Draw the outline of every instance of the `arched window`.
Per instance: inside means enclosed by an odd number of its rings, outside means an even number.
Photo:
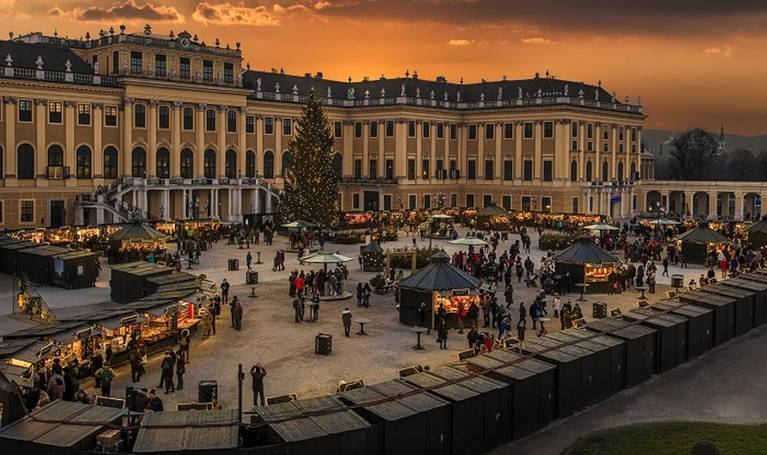
[[[186,148],[181,151],[181,177],[185,179],[192,179],[194,175],[194,158],[192,150]]]
[[[35,151],[31,144],[20,144],[17,150],[17,179],[34,179],[34,167]]]
[[[630,169],[631,171],[631,172],[629,176],[629,180],[633,181],[637,178],[636,173],[636,163],[632,161]]]
[[[587,181],[592,181],[593,175],[592,164],[591,160],[586,163],[586,169],[585,174],[586,172],[585,179]]]
[[[292,163],[292,156],[290,152],[286,150],[283,154],[282,159],[282,176],[283,178],[287,177],[288,173],[288,169],[289,169]]]
[[[607,161],[602,162],[602,181],[608,181],[609,179],[609,165]]]
[[[207,149],[204,153],[204,178],[215,178],[216,172],[216,152],[211,149]]]
[[[341,154],[339,153],[335,153],[333,157],[333,168],[336,174],[336,176],[340,181],[341,175],[342,177],[342,169],[343,159]]]
[[[140,147],[138,147],[133,150],[132,155],[132,177],[139,178],[144,178],[146,175],[146,153],[144,149]]]
[[[48,149],[48,167],[59,167],[63,166],[63,154],[64,152],[62,147],[57,144],[52,144]]]
[[[623,181],[624,179],[624,165],[622,161],[618,163],[617,170],[617,180],[619,181]]]
[[[256,171],[256,154],[251,150],[246,151],[245,175],[249,178],[254,178]]]
[[[109,146],[104,149],[104,153],[103,170],[104,178],[111,179],[117,178],[118,172],[118,152],[116,148],[112,146]]]
[[[263,172],[264,178],[274,178],[274,155],[272,151],[267,150],[264,154],[264,159]]]
[[[85,145],[81,145],[76,151],[76,177],[85,179],[92,177],[92,170],[91,151],[89,147]]]
[[[237,155],[236,151],[232,149],[227,149],[225,157],[225,176],[229,178],[237,178]]]
[[[165,179],[170,177],[170,155],[169,150],[163,147],[157,150],[156,157],[156,177]]]
[[[570,172],[570,180],[574,182],[578,180],[578,164],[577,160],[573,160],[571,163]]]

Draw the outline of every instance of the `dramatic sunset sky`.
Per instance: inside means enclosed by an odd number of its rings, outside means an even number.
[[[154,33],[188,30],[211,44],[218,37],[224,43],[242,42],[245,58],[256,69],[282,68],[293,74],[321,71],[330,78],[395,77],[416,69],[423,79],[443,75],[451,81],[527,77],[547,71],[561,78],[594,83],[601,79],[608,90],[615,90],[620,99],[641,95],[649,117],[646,127],[672,129],[700,126],[717,131],[723,122],[727,131],[745,134],[767,134],[767,0],[535,0],[290,0],[274,1],[205,0],[0,0],[0,33],[39,31],[77,37],[123,23],[132,31],[140,31],[145,23],[152,23]]]

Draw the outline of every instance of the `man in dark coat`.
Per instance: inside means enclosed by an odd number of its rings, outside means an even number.
[[[257,401],[259,397],[260,399],[261,406],[265,406],[264,384],[263,380],[267,373],[264,367],[259,363],[251,368],[250,372],[252,379],[253,401],[254,406],[258,405]]]

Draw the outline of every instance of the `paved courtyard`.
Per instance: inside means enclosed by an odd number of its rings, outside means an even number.
[[[285,238],[275,237],[274,246],[252,246],[251,252],[261,251],[264,264],[255,266],[261,277],[256,298],[249,298],[250,287],[244,285],[244,268],[232,273],[225,268],[227,258],[239,258],[244,265],[245,250],[220,242],[202,255],[200,266],[196,266],[192,273],[205,273],[218,284],[225,276],[232,285],[230,293],[241,297],[244,308],[243,328],[240,333],[230,328],[228,308],[222,311],[216,336],[204,340],[199,334],[192,340],[191,361],[185,376],[186,389],[163,397],[167,408],[175,408],[175,403],[196,401],[198,381],[218,380],[220,404],[224,407],[235,407],[237,402],[237,364],[242,363],[245,371],[259,361],[268,371],[265,383],[267,396],[292,393],[307,397],[335,392],[339,381],[361,379],[369,385],[396,377],[398,369],[416,364],[433,366],[457,361],[457,353],[467,347],[465,336],[451,329],[447,351],[439,350],[434,333],[424,337],[425,351],[413,351],[416,335],[399,322],[393,294],[372,296],[370,309],[357,308],[355,300],[322,303],[318,322],[294,324],[291,303],[287,293],[287,276],[290,269],[309,269],[299,264],[295,253],[287,253],[286,272],[271,271],[271,261],[275,251],[286,246]],[[105,266],[96,288],[72,291],[40,286],[39,291],[57,314],[72,316],[96,306],[120,306],[109,299],[109,269]],[[350,290],[375,275],[361,271],[357,262],[359,245],[339,245],[328,243],[326,249],[355,257],[349,264],[350,279],[345,285]],[[343,337],[340,313],[348,305],[355,316],[368,318],[371,322],[365,327],[370,336]],[[635,308],[638,293],[632,291],[620,295],[588,297],[610,302],[608,307]],[[146,374],[136,386],[151,388],[159,385],[160,355],[149,359]],[[319,333],[333,334],[333,354],[327,357],[314,355],[314,338]],[[0,336],[31,323],[16,315],[0,315]],[[123,388],[131,383],[128,365],[118,368],[118,376],[113,384],[113,396],[123,396]],[[529,304],[538,290],[514,283],[515,301]],[[412,239],[401,234],[398,241],[384,243],[384,249],[412,245]],[[668,278],[659,277],[658,293],[650,297],[651,301],[662,297],[668,286]],[[537,249],[537,235],[533,233],[533,249],[530,256],[537,264],[545,253]],[[10,296],[10,278],[5,274],[0,281],[0,292]],[[252,399],[248,377],[244,386],[245,410]],[[450,253],[460,249],[443,241],[433,242]],[[701,269],[690,268],[684,271],[688,279],[699,276]],[[591,303],[586,303],[582,308],[587,319],[591,318]],[[518,236],[513,235],[498,248],[507,249]],[[553,322],[548,325],[549,332],[557,330],[559,325]],[[512,314],[516,323],[517,305],[513,305]],[[575,294],[563,297],[563,301],[577,298]],[[502,288],[498,290],[498,299],[503,302]],[[427,246],[429,241],[419,241],[419,246]],[[9,304],[0,313],[10,313]]]

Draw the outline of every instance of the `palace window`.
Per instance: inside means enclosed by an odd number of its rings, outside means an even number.
[[[436,138],[440,140],[444,139],[444,124],[442,123],[437,123],[436,128]]]
[[[363,126],[361,122],[355,122],[354,125],[354,137],[357,138],[361,138],[362,136],[362,128]]]
[[[477,161],[475,160],[469,160],[467,164],[466,171],[466,178],[470,180],[475,180],[477,177]]]
[[[206,82],[212,82],[213,80],[213,62],[208,60],[204,60],[203,63],[203,80]]]
[[[493,180],[494,178],[494,162],[491,160],[485,160],[485,166],[484,179],[487,180]]]
[[[377,177],[377,159],[370,159],[369,162],[369,170],[368,175],[369,173],[369,178],[374,179],[378,178]]]
[[[362,160],[360,159],[354,159],[353,168],[353,174],[355,179],[360,179],[362,176]]]
[[[232,110],[228,110],[230,111],[227,111],[227,132],[232,133],[236,133],[237,129],[237,112]]]
[[[156,157],[156,177],[165,179],[170,177],[170,152],[164,147],[157,150]]]
[[[283,118],[282,123],[282,134],[285,136],[291,136],[292,134],[292,126],[293,128],[292,119],[290,118]]]
[[[525,122],[523,126],[523,138],[526,139],[533,139],[534,133],[534,127],[533,123],[529,122]]]
[[[111,146],[107,146],[104,150],[103,170],[104,178],[109,179],[113,179],[117,178],[118,170],[118,152],[116,148]]]
[[[507,139],[513,139],[514,135],[514,128],[516,126],[512,123],[505,123],[504,126],[504,138]]]
[[[549,182],[553,180],[553,162],[550,160],[544,160],[543,163],[543,181],[547,181]]]
[[[255,132],[255,117],[250,115],[249,115],[247,116],[246,117],[246,133],[250,134]]]
[[[91,161],[91,151],[89,147],[83,145],[77,148],[76,155],[76,177],[80,179],[84,179],[91,178],[92,174]]]
[[[24,143],[18,146],[17,153],[17,179],[34,179],[35,169],[35,151],[32,145]]]
[[[155,76],[160,77],[165,77],[167,74],[167,63],[166,56],[162,54],[155,54]]]
[[[187,148],[184,148],[181,153],[181,163],[180,169],[181,177],[185,179],[190,179],[194,177],[193,173],[194,167],[194,159],[193,151]]]
[[[225,63],[224,66],[224,82],[228,84],[229,84],[233,83],[234,79],[234,69],[233,64],[229,63]]]
[[[91,104],[78,104],[77,109],[78,107],[78,111],[77,124],[83,126],[87,126],[91,124]]]
[[[32,122],[33,116],[33,102],[30,100],[18,100],[18,122]]]
[[[388,120],[387,120],[385,125],[386,131],[386,137],[393,137],[395,132],[394,121]]]
[[[60,124],[63,122],[62,109],[62,102],[53,101],[48,103],[48,107],[49,117],[48,122],[54,124]]]
[[[34,210],[35,200],[20,200],[20,223],[34,223]]]
[[[163,129],[170,129],[170,110],[169,106],[165,105],[160,105],[158,108],[158,128]]]
[[[493,124],[486,124],[484,125],[485,133],[485,138],[486,140],[490,140],[494,139],[494,135],[495,127]]]
[[[422,137],[425,138],[430,138],[430,136],[431,126],[429,122],[423,122],[422,125]]]
[[[343,134],[342,122],[338,121],[334,122],[334,137],[337,138],[342,138]]]
[[[390,180],[394,178],[394,160],[390,159],[386,159],[388,160],[385,160],[385,178]]]
[[[369,134],[370,138],[377,138],[378,136],[378,126],[379,126],[377,121],[371,121],[369,124]]]
[[[203,163],[204,167],[203,172],[204,177],[210,179],[215,178],[216,174],[216,153],[213,149],[208,149],[204,151]]]
[[[143,73],[142,54],[141,52],[132,51],[130,57],[130,67],[131,73],[139,75]]]
[[[533,161],[528,159],[523,161],[523,177],[524,181],[532,181],[533,179]]]
[[[104,106],[104,126],[117,126],[117,106]]]
[[[413,138],[416,136],[416,122],[414,121],[408,121],[408,137]]]
[[[228,178],[237,178],[237,152],[232,149],[227,149],[225,156],[225,176]],[[289,167],[290,160],[289,157],[289,153],[286,152],[285,155],[288,155],[288,160],[287,158],[288,166],[283,166],[283,176],[288,174],[286,168]]]
[[[503,177],[505,181],[510,181],[514,179],[513,170],[513,161],[511,160],[504,160],[504,173]]]
[[[207,131],[211,132],[216,130],[216,111],[211,109],[207,109],[209,110],[206,110],[206,131]]]
[[[430,160],[428,159],[423,159],[422,162],[422,166],[421,177],[425,179],[430,179],[431,175],[430,174]]]
[[[407,178],[410,180],[414,180],[416,172],[415,159],[408,159],[407,162]]]
[[[476,140],[477,138],[477,126],[475,125],[469,125],[468,128],[468,139],[471,140]]]
[[[450,124],[450,139],[452,140],[456,140],[457,138],[457,125],[455,124]]]
[[[543,137],[546,138],[554,138],[553,122],[544,122],[543,125]]]
[[[146,106],[143,104],[136,104],[134,108],[134,128],[146,128]]]
[[[571,125],[571,136],[574,138],[578,138],[579,128],[578,122],[572,122]]]
[[[185,107],[183,110],[182,121],[183,125],[183,129],[189,131],[194,129],[194,109],[190,107]]]
[[[255,177],[256,169],[256,156],[254,151],[248,150],[246,153],[245,172],[245,176],[249,178]]]
[[[179,74],[180,78],[185,79],[191,79],[191,63],[189,57],[181,57],[179,60]]]

